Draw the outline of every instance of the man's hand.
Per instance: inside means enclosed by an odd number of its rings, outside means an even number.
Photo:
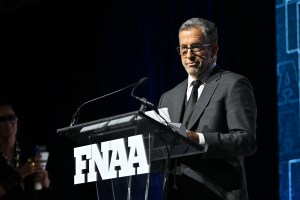
[[[188,131],[186,131],[187,137],[187,138],[193,141],[197,144],[201,143],[200,142],[199,139],[199,135],[195,132],[186,130]]]

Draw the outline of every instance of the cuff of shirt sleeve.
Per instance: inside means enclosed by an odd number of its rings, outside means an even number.
[[[205,144],[205,139],[203,134],[202,133],[198,133],[197,131],[197,133],[199,137],[199,144],[201,145]]]

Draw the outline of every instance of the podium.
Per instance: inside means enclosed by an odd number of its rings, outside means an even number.
[[[73,141],[77,146],[74,150],[75,163],[76,167],[74,179],[74,184],[83,184],[89,182],[95,182],[97,190],[96,189],[98,199],[134,200],[139,199],[164,199],[167,195],[167,188],[169,171],[170,159],[190,155],[202,153],[207,150],[207,145],[198,145],[181,134],[166,122],[158,120],[152,117],[145,112],[137,111],[131,112],[79,124],[68,127],[57,129],[58,134]]]

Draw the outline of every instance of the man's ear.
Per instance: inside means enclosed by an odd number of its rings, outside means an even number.
[[[218,49],[218,47],[219,49],[218,44],[213,44],[212,47],[212,53],[211,58],[216,58],[217,57]]]

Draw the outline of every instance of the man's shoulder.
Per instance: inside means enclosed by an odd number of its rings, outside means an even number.
[[[220,76],[221,80],[230,81],[228,80],[234,81],[242,79],[247,79],[248,81],[248,78],[246,76],[242,75],[242,74],[227,70],[223,70],[221,71],[220,72]]]
[[[249,78],[241,74],[235,72],[229,71],[224,71],[220,72],[220,78],[219,80],[222,86],[224,87],[228,87],[243,86],[243,87],[248,86],[252,87],[252,84]]]

